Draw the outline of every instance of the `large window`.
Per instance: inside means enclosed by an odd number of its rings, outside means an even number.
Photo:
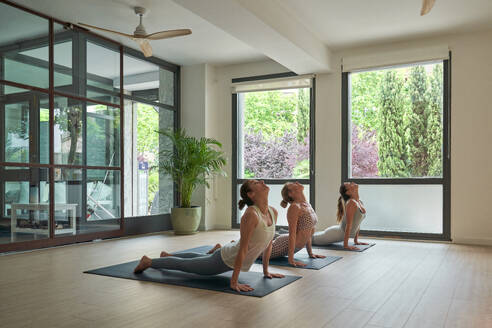
[[[449,238],[449,204],[447,200],[449,185],[447,109],[448,99],[448,60],[401,66],[343,73],[344,111],[342,159],[342,177],[344,181],[351,180],[360,183],[360,196],[366,203],[368,215],[361,228],[368,233],[394,234],[435,238]]]
[[[267,82],[259,80],[247,86],[241,85],[233,96],[235,117],[234,122],[235,130],[233,144],[235,145],[236,173],[233,180],[233,205],[240,198],[239,189],[242,183],[247,179],[261,179],[270,186],[269,203],[279,209],[278,225],[287,225],[286,210],[278,206],[282,199],[280,193],[284,183],[291,181],[298,181],[305,186],[304,192],[308,201],[313,202],[314,185],[313,181],[312,140],[313,132],[311,124],[313,112],[312,107],[313,101],[312,82],[311,78],[292,77],[285,80]],[[233,220],[233,226],[238,226],[242,211],[236,210]],[[306,83],[298,87],[291,87],[296,79]],[[261,90],[269,82],[273,89]]]
[[[127,216],[144,217],[142,216],[169,214],[174,202],[174,186],[170,177],[163,172],[159,165],[163,150],[172,146],[166,138],[159,135],[157,131],[173,129],[177,126],[176,117],[177,105],[174,100],[175,73],[158,65],[141,60],[129,54],[125,54],[124,59],[125,129],[134,132],[125,137],[127,167],[125,171],[127,186],[131,186],[126,193],[125,197],[127,206],[125,211]]]
[[[70,28],[63,22],[0,2],[0,123],[0,251],[32,248],[123,235],[123,215],[131,216],[168,213],[174,202],[173,182],[158,169],[159,151],[170,145],[156,134],[154,130],[175,128],[178,106],[177,81],[178,67],[154,58],[146,59],[138,52],[78,28]],[[146,194],[125,204],[125,187],[130,195],[145,189]],[[147,174],[143,182],[133,183],[133,171],[137,177],[144,170]],[[141,212],[134,211],[133,201],[145,200]],[[126,138],[136,141],[126,149]],[[125,101],[130,101],[130,108],[123,107]],[[126,164],[131,174],[126,176]],[[127,118],[130,125],[125,125]]]

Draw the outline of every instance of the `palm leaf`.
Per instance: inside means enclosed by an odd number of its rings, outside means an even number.
[[[215,139],[205,137],[197,138],[186,135],[185,129],[179,129],[175,131],[163,130],[157,132],[168,139],[173,147],[169,147],[161,151],[160,168],[166,173],[170,175],[178,187],[178,191],[181,197],[181,207],[191,207],[191,196],[193,192],[198,186],[203,185],[209,187],[208,180],[215,175],[225,175],[223,167],[226,163],[226,159],[224,154],[221,150],[222,144]]]

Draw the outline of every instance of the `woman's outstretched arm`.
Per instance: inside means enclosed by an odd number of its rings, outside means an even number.
[[[358,230],[354,238],[354,244],[357,245],[368,245],[368,243],[363,242],[359,242],[358,239],[359,234],[360,230]]]
[[[300,214],[300,209],[296,204],[291,204],[288,209],[287,216],[288,223],[289,227],[289,232],[288,255],[288,263],[295,267],[298,266],[306,266],[306,264],[302,262],[294,260],[295,246],[296,245],[297,227],[298,218]]]
[[[244,291],[249,291],[254,290],[249,285],[245,284],[239,284],[238,279],[240,271],[243,261],[248,249],[248,245],[252,235],[255,229],[257,224],[259,223],[259,219],[255,213],[253,208],[249,207],[246,211],[243,216],[241,220],[240,227],[240,248],[235,260],[234,268],[233,273],[230,284],[231,288],[239,292]]]
[[[326,258],[326,256],[322,255],[313,254],[312,251],[312,238],[309,238],[306,244],[306,249],[310,258]],[[311,235],[311,236],[314,234],[315,230],[316,229],[312,228]]]
[[[264,276],[267,278],[282,278],[285,276],[281,274],[269,273],[268,267],[269,269],[269,260],[271,255],[272,247],[272,242],[271,240],[268,246],[265,250],[264,250],[262,258]],[[278,213],[272,206],[273,213],[274,211],[275,218],[272,218],[273,221],[274,219],[276,224]]]
[[[358,250],[358,248],[354,246],[349,246],[348,242],[350,237],[350,232],[352,227],[353,219],[357,206],[355,205],[353,201],[352,202],[348,202],[346,206],[346,224],[344,236],[344,248],[346,248],[352,250]]]

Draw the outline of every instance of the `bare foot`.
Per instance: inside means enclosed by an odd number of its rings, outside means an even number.
[[[163,250],[160,254],[160,257],[165,257],[172,256],[172,254],[170,253],[168,253],[164,251]]]
[[[152,260],[148,257],[144,255],[141,259],[139,263],[135,269],[134,268],[134,273],[140,273],[142,272],[151,266]]]
[[[214,247],[207,252],[207,254],[211,254],[215,252],[218,249],[222,247],[221,244],[217,243]]]

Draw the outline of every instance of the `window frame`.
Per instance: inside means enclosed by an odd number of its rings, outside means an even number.
[[[47,247],[105,238],[118,237],[131,234],[144,233],[169,229],[170,225],[170,215],[157,215],[153,218],[140,222],[128,220],[133,218],[124,216],[124,187],[125,183],[124,170],[124,103],[125,97],[123,93],[123,55],[127,54],[157,65],[174,73],[173,88],[174,106],[160,105],[175,112],[175,128],[180,127],[180,67],[176,65],[154,57],[146,58],[138,51],[124,46],[118,42],[95,33],[7,0],[0,0],[2,4],[15,8],[27,14],[47,19],[48,29],[48,35],[36,39],[20,42],[21,48],[32,49],[41,44],[48,45],[48,62],[42,64],[48,68],[49,87],[44,88],[3,79],[3,60],[0,60],[0,87],[9,86],[20,88],[45,95],[49,102],[49,163],[26,163],[4,162],[0,161],[0,169],[7,167],[14,167],[30,169],[37,168],[46,168],[48,172],[50,189],[49,198],[49,219],[50,223],[49,234],[47,239],[0,244],[0,252],[24,250]],[[120,223],[116,230],[93,232],[67,236],[55,236],[54,217],[55,212],[54,191],[55,186],[54,171],[58,169],[83,169],[82,186],[82,195],[86,194],[87,170],[99,169],[113,171],[120,171],[119,180],[119,198]],[[88,166],[86,162],[87,153],[86,136],[87,130],[83,128],[83,137],[82,152],[84,161],[80,165],[54,164],[54,100],[56,96],[78,101],[84,106],[83,126],[86,126],[86,103],[99,104],[118,108],[120,112],[120,162],[118,166]],[[93,88],[85,86],[87,81],[85,46],[90,41],[117,52],[119,60],[120,82],[119,90],[107,91],[104,97],[108,96],[113,97],[109,102],[101,100],[99,96],[91,98],[86,95],[85,90]],[[72,94],[67,88],[67,92],[61,88],[55,87],[54,73],[67,72],[68,70],[54,63],[54,45],[72,39],[72,88],[79,87],[84,93]],[[72,27],[75,32],[63,34],[61,38],[56,37],[54,32],[55,24]],[[177,205],[177,193],[174,187],[174,205]],[[86,199],[82,205],[82,214],[86,207]],[[4,203],[0,198],[0,207]],[[82,81],[85,85],[77,85]],[[0,186],[0,193],[4,187]]]
[[[438,240],[451,241],[450,219],[451,181],[451,159],[450,155],[451,145],[451,123],[450,119],[451,101],[451,52],[449,52],[449,59],[442,60],[443,66],[443,147],[443,177],[397,178],[353,178],[349,177],[349,165],[350,161],[349,157],[350,141],[349,133],[350,129],[349,96],[349,74],[352,72],[342,72],[341,80],[342,84],[341,93],[342,128],[341,161],[341,183],[346,182],[354,182],[360,185],[415,185],[422,184],[443,185],[443,220],[442,225],[443,229],[441,234],[371,230],[360,230],[360,234],[364,236],[383,237],[394,237],[410,239],[433,240]],[[402,67],[414,65],[420,63],[412,63],[405,65],[399,65],[395,67]],[[378,66],[370,70],[377,70]]]
[[[238,178],[238,141],[240,131],[238,125],[238,113],[239,109],[238,94],[233,92],[232,97],[232,167],[231,171],[232,178],[231,184],[232,212],[231,227],[234,229],[239,229],[240,225],[238,221],[238,201],[237,190],[238,186],[248,179]],[[310,188],[310,205],[315,209],[315,124],[315,102],[316,80],[314,77],[310,92],[310,115],[309,113],[310,123],[309,131],[310,165],[310,179],[262,179],[266,184],[275,185],[282,185],[288,182],[297,181],[302,184],[309,184]],[[281,73],[232,79],[232,83],[236,83],[288,77],[297,76],[294,72]],[[269,204],[269,205],[277,208],[278,204]],[[286,226],[277,225],[278,228],[285,228]]]

